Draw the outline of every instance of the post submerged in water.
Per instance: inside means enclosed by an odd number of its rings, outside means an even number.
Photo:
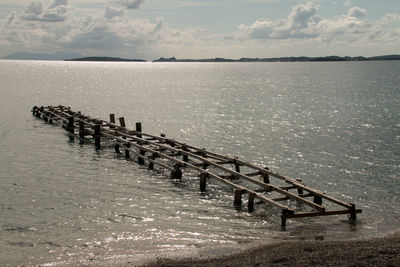
[[[94,119],[83,115],[79,112],[73,112],[69,107],[57,106],[40,107],[34,106],[31,111],[34,116],[50,123],[52,121],[56,124],[62,124],[72,138],[77,134],[82,140],[87,134],[92,134],[96,149],[101,149],[101,138],[115,143],[114,149],[116,153],[120,153],[120,146],[124,145],[126,158],[130,158],[130,151],[138,156],[138,164],[145,165],[147,161],[149,169],[154,169],[155,164],[164,169],[171,171],[170,177],[174,179],[181,179],[183,175],[182,168],[185,167],[198,171],[200,180],[200,191],[205,192],[207,188],[207,179],[212,178],[222,182],[234,188],[234,206],[241,206],[243,193],[248,193],[248,211],[253,212],[256,197],[262,202],[268,203],[282,210],[281,219],[282,228],[286,227],[287,218],[295,218],[334,215],[341,214],[348,214],[351,222],[355,222],[357,218],[356,213],[362,213],[361,209],[356,209],[354,204],[349,204],[336,199],[303,184],[301,180],[287,177],[271,171],[267,167],[263,168],[239,159],[210,152],[205,149],[179,142],[172,139],[166,139],[163,133],[159,137],[142,132],[141,123],[136,123],[136,131],[126,129],[124,117],[119,118],[121,127],[115,126],[115,115],[110,113],[110,122]],[[289,206],[279,203],[279,201],[287,201],[292,200],[312,208],[312,211],[296,211]],[[346,208],[339,210],[328,210],[322,206],[322,199]],[[271,181],[271,177],[276,178],[288,184],[288,186],[274,185]],[[268,196],[272,191],[277,194],[281,194],[281,197],[272,198]],[[77,118],[79,130],[75,135],[75,124]],[[259,189],[252,189],[246,184],[256,185]],[[297,188],[297,195],[288,191]],[[225,168],[223,164],[229,164],[231,168]],[[258,175],[259,179],[251,178]],[[305,199],[312,196],[313,200]],[[246,173],[247,168],[252,172]],[[232,177],[236,178],[233,184]],[[216,172],[217,169],[223,173]]]

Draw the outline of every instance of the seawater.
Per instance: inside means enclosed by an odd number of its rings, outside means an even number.
[[[124,257],[149,258],[166,253],[219,254],[259,242],[272,242],[284,240],[364,238],[383,235],[397,229],[400,218],[399,176],[400,158],[400,62],[262,63],[101,63],[26,61],[0,61],[0,185],[0,261],[2,265],[87,263]],[[205,195],[198,191],[198,179],[192,172],[185,173],[181,181],[170,180],[163,170],[151,171],[114,154],[110,147],[96,152],[93,146],[71,141],[62,128],[49,125],[33,117],[30,111],[33,105],[65,105],[94,117],[106,119],[111,112],[124,117],[129,127],[140,120],[146,133],[157,134],[164,133],[169,137],[220,153],[239,157],[258,164],[267,165],[273,170],[303,182],[345,202],[352,202],[363,211],[356,225],[351,225],[345,215],[337,216],[289,220],[286,232],[280,231],[279,211],[265,204],[257,205],[254,213],[234,208],[231,189],[212,180]]]

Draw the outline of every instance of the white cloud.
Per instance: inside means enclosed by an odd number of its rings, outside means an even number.
[[[113,4],[121,6],[128,9],[138,9],[144,4],[145,0],[116,0],[112,2]]]
[[[247,32],[250,38],[261,39],[277,39],[300,38],[312,38],[317,36],[316,26],[322,19],[317,15],[318,7],[310,2],[306,4],[300,4],[293,7],[288,17],[284,19],[280,19],[275,21],[265,20],[258,20],[249,26],[243,25],[239,26],[239,30]]]
[[[261,56],[294,53],[309,54],[318,48],[333,51],[338,47],[354,47],[357,54],[360,47],[371,46],[385,46],[398,47],[400,38],[399,22],[400,14],[388,14],[378,20],[370,20],[366,11],[359,7],[352,7],[344,14],[329,18],[322,17],[318,14],[319,6],[311,3],[294,5],[287,17],[273,20],[269,19],[261,19],[247,25],[241,24],[235,32],[226,34],[218,34],[200,27],[188,26],[182,29],[173,28],[163,18],[149,19],[130,18],[127,8],[139,8],[145,1],[117,1],[107,2],[102,10],[85,17],[76,15],[67,0],[50,0],[48,1],[33,1],[21,12],[11,12],[0,24],[0,50],[5,54],[18,51],[27,51],[41,53],[52,53],[60,50],[88,55],[103,55],[152,59],[162,56],[191,57],[232,57]]]
[[[18,14],[14,11],[11,11],[9,15],[7,16],[5,25],[9,25],[13,22],[17,15]]]
[[[386,17],[381,19],[387,20],[389,23],[384,24],[379,21],[374,21],[368,20],[366,10],[359,7],[353,7],[349,9],[346,15],[337,16],[331,19],[320,17],[318,14],[318,7],[311,3],[295,5],[286,19],[279,19],[275,21],[265,20],[259,20],[250,25],[240,25],[235,35],[236,39],[241,40],[245,39],[249,40],[253,39],[264,40],[285,40],[308,39],[323,42],[335,42],[341,44],[347,43],[352,44],[368,41],[378,41],[382,42],[383,33],[396,32],[396,27],[390,27],[390,22],[394,22],[393,18]]]
[[[33,21],[56,22],[64,21],[68,15],[69,9],[67,6],[67,0],[55,0],[46,6],[44,2],[40,1],[33,1],[23,12],[21,16],[21,20]]]
[[[347,15],[353,17],[358,18],[362,18],[367,17],[367,13],[366,10],[358,7],[353,7],[349,9]]]
[[[111,19],[115,17],[122,17],[124,14],[124,9],[120,8],[116,8],[108,6],[106,6],[105,9],[105,16],[107,19]]]

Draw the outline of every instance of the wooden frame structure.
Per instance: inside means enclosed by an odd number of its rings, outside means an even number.
[[[351,221],[356,222],[356,213],[361,213],[362,209],[356,209],[354,204],[343,202],[322,192],[307,186],[300,180],[287,177],[260,166],[244,161],[235,157],[224,156],[213,152],[171,139],[166,138],[164,134],[159,136],[143,133],[140,121],[136,125],[136,130],[127,129],[123,116],[119,118],[119,125],[116,124],[115,115],[110,113],[110,121],[106,121],[89,117],[78,112],[74,112],[69,107],[57,106],[40,107],[34,106],[32,110],[33,115],[49,123],[61,124],[71,137],[94,142],[96,149],[100,149],[102,138],[112,142],[116,153],[124,152],[126,158],[130,158],[133,153],[137,158],[137,162],[142,165],[147,164],[149,169],[154,169],[155,164],[170,171],[172,179],[182,179],[182,169],[187,168],[197,171],[199,176],[201,191],[206,191],[207,179],[215,179],[226,184],[234,189],[234,205],[239,207],[242,203],[242,195],[247,194],[248,198],[247,204],[249,213],[254,210],[255,198],[281,209],[281,225],[284,230],[287,219],[293,218],[348,214]],[[323,205],[323,200],[329,205],[334,207],[328,211],[328,207]],[[296,205],[292,203],[300,203],[303,205]]]

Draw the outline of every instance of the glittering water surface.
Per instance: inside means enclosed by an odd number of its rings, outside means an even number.
[[[397,228],[400,219],[399,188],[400,146],[400,62],[290,63],[96,63],[17,61],[0,61],[1,116],[0,141],[0,260],[1,264],[77,263],[134,254],[151,257],[156,253],[190,251],[194,253],[216,254],[259,241],[273,241],[291,239],[339,239],[382,235]],[[93,146],[70,141],[62,128],[45,124],[31,115],[30,110],[33,105],[53,105],[64,104],[91,116],[107,119],[110,112],[124,117],[129,126],[141,120],[145,132],[156,134],[163,132],[170,137],[219,153],[237,156],[251,162],[269,166],[273,170],[304,182],[346,202],[353,202],[363,210],[356,226],[349,225],[346,216],[338,216],[289,220],[286,233],[280,231],[279,211],[265,204],[257,206],[253,214],[232,207],[232,191],[226,186],[212,180],[206,194],[198,192],[198,179],[194,173],[186,172],[181,182],[170,180],[164,170],[152,171],[117,156],[108,147],[96,152]]]

